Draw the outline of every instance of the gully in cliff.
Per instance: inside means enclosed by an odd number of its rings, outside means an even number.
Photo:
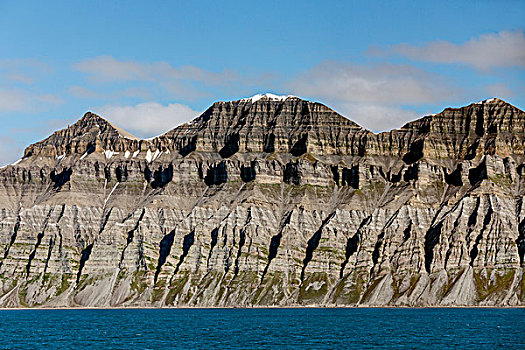
[[[374,134],[322,104],[291,96],[263,94],[246,99],[215,103],[194,120],[152,139],[138,139],[94,113],[88,112],[77,122],[28,147],[20,161],[0,169],[0,212],[2,216],[0,275],[13,282],[2,284],[1,306],[294,306],[299,305],[362,306],[524,305],[525,171],[525,112],[497,98],[423,117],[391,131]]]

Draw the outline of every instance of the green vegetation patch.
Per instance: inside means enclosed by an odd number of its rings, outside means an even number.
[[[131,291],[135,292],[139,295],[143,294],[144,292],[147,288],[147,272],[138,270],[133,273],[130,286],[131,290]]]
[[[498,173],[493,176],[489,176],[489,179],[493,182],[502,187],[509,187],[513,184],[512,183],[511,177],[505,174]]]
[[[482,271],[475,271],[474,274],[478,298],[479,301],[483,301],[488,297],[495,294],[500,294],[504,293],[508,291],[511,285],[514,278],[515,270],[497,270],[495,274],[495,281],[492,281],[490,277],[494,269],[485,269],[486,273],[485,275]]]
[[[519,298],[521,301],[525,301],[525,273],[522,277],[520,284],[520,293]]]
[[[283,290],[284,286],[284,273],[280,271],[275,271],[266,275],[263,282],[256,290],[252,299],[252,303],[258,305],[272,305],[277,303],[285,297]],[[275,285],[278,288],[274,288]],[[276,290],[278,291],[276,294]]]
[[[358,303],[364,288],[365,282],[360,274],[353,274],[346,276],[340,281],[335,290],[333,297],[333,303],[341,303],[347,305],[354,305]]]
[[[299,290],[298,301],[299,303],[303,303],[309,301],[319,301],[326,295],[328,291],[329,279],[327,273],[323,272],[314,272],[307,277],[303,282]]]
[[[386,277],[382,277],[373,281],[369,287],[368,287],[363,295],[363,298],[361,298],[365,301],[368,300],[371,294],[379,284],[382,280],[382,279]]]
[[[27,286],[26,286],[19,289],[19,293],[18,293],[20,305],[24,307],[29,307],[29,305],[26,301],[27,295]]]
[[[180,277],[173,280],[171,285],[170,285],[168,293],[166,299],[166,305],[171,305],[173,304],[176,297],[178,295],[182,293],[184,287],[188,281],[190,276],[190,274],[188,271],[184,271]]]
[[[415,288],[421,277],[421,275],[414,275],[410,277],[410,285],[406,293],[407,296],[411,296],[415,289]]]
[[[453,274],[448,271],[447,272],[447,282],[444,286],[443,293],[442,295],[445,296],[449,293],[452,288],[459,280],[463,274],[465,270],[466,269],[462,269],[458,271],[456,276],[453,279],[451,275]]]
[[[163,279],[159,279],[155,285],[152,294],[152,302],[160,301],[164,293],[164,292],[166,285],[166,281]]]

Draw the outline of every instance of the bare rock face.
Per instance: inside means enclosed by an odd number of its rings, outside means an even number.
[[[525,112],[495,98],[419,119],[399,129],[375,135],[323,105],[295,98],[266,95],[230,102],[218,102],[193,121],[150,140],[140,140],[89,112],[75,124],[27,148],[21,162],[0,169],[0,307],[120,306],[381,305],[423,306],[456,305],[523,305],[525,301]]]

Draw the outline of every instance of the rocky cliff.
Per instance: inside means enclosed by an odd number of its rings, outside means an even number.
[[[123,306],[382,305],[424,306],[433,305],[523,305],[525,301],[525,154],[525,112],[501,100],[492,99],[421,118],[399,129],[375,135],[323,105],[288,96],[260,95],[250,99],[216,103],[196,119],[149,141],[138,139],[91,112],[76,123],[27,148],[21,161],[0,169],[0,307]]]

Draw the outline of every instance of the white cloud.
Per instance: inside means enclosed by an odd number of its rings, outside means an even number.
[[[496,67],[525,67],[525,36],[523,30],[517,31],[502,31],[498,33],[493,33],[483,34],[460,44],[456,44],[446,41],[435,41],[423,46],[418,46],[406,44],[395,45],[385,50],[374,48],[368,51],[369,53],[379,55],[389,55],[396,54],[408,57],[410,59],[418,61],[425,61],[439,63],[457,63],[469,65],[481,69],[486,69]]]
[[[67,90],[68,94],[72,96],[84,99],[97,100],[117,100],[121,98],[131,98],[148,99],[152,98],[152,93],[146,88],[136,87],[122,88],[118,88],[113,91],[108,92],[104,91],[104,93],[100,92],[95,89],[91,89],[84,86],[73,85],[75,86],[70,86]]]
[[[166,132],[183,123],[192,120],[201,113],[196,111],[185,105],[174,103],[165,106],[161,104],[152,102],[138,104],[133,106],[120,106],[108,105],[94,109],[96,113],[106,118],[118,126],[126,130],[139,137],[151,137]]]
[[[35,78],[32,77],[28,75],[20,73],[14,73],[12,74],[6,74],[5,76],[6,80],[17,83],[20,83],[28,85],[32,84],[35,82]]]
[[[408,104],[415,105],[419,104],[432,103],[453,95],[457,90],[444,81],[440,76],[426,72],[418,68],[406,65],[383,64],[371,66],[334,62],[324,62],[301,75],[291,83],[292,90],[296,93],[308,96],[314,96],[325,99],[329,102],[334,101],[375,104]]]
[[[118,60],[111,56],[101,56],[84,60],[72,65],[72,69],[88,74],[90,81],[98,83],[134,81],[168,82],[174,80],[185,80],[201,82],[208,84],[215,85],[238,79],[238,77],[233,71],[225,71],[218,73],[206,70],[193,66],[187,66],[175,67],[166,62],[162,62],[144,63],[136,61],[124,61]]]
[[[434,104],[464,94],[460,90],[440,76],[409,65],[399,65],[386,63],[373,65],[364,65],[327,61],[302,74],[289,84],[294,94],[315,98],[319,98],[322,102],[332,106],[342,114],[366,128],[375,132],[385,131],[400,127],[410,120],[416,119],[419,115],[413,110],[405,106],[422,106]]]
[[[18,89],[0,89],[0,113],[13,112],[27,112],[45,110],[50,107],[60,105],[63,101],[56,96],[48,94],[39,94],[24,90]]]
[[[37,59],[0,59],[0,70],[18,70],[25,71],[30,70],[37,71],[43,74],[49,74],[54,71],[52,67],[45,63]]]
[[[386,131],[401,127],[408,121],[417,119],[420,115],[414,111],[388,105],[366,104],[358,103],[345,103],[337,105],[337,108],[340,113],[348,118],[371,131],[378,132]]]
[[[234,94],[259,88],[261,84],[270,84],[275,87],[277,79],[277,75],[265,72],[259,74],[251,73],[241,74],[236,71],[226,69],[216,72],[194,66],[175,66],[167,62],[143,62],[117,59],[111,56],[100,56],[79,61],[70,67],[74,70],[85,73],[88,84],[104,84],[108,86],[134,83],[134,87],[144,90],[148,89],[152,94],[146,98],[139,96],[145,100],[151,99],[151,95],[157,96],[161,95],[170,99],[181,100],[193,100],[201,98],[212,98],[217,95],[217,90]]]
[[[135,62],[126,62],[118,61],[110,56],[101,56],[91,59],[87,59],[72,65],[72,69],[85,73],[90,74],[90,79],[95,82],[127,81],[134,80],[141,80],[147,78],[147,74],[141,71],[141,68],[139,64]]]
[[[41,78],[47,75],[52,74],[54,70],[48,65],[36,59],[0,59],[0,83],[2,82],[19,83],[27,85],[33,84]]]

